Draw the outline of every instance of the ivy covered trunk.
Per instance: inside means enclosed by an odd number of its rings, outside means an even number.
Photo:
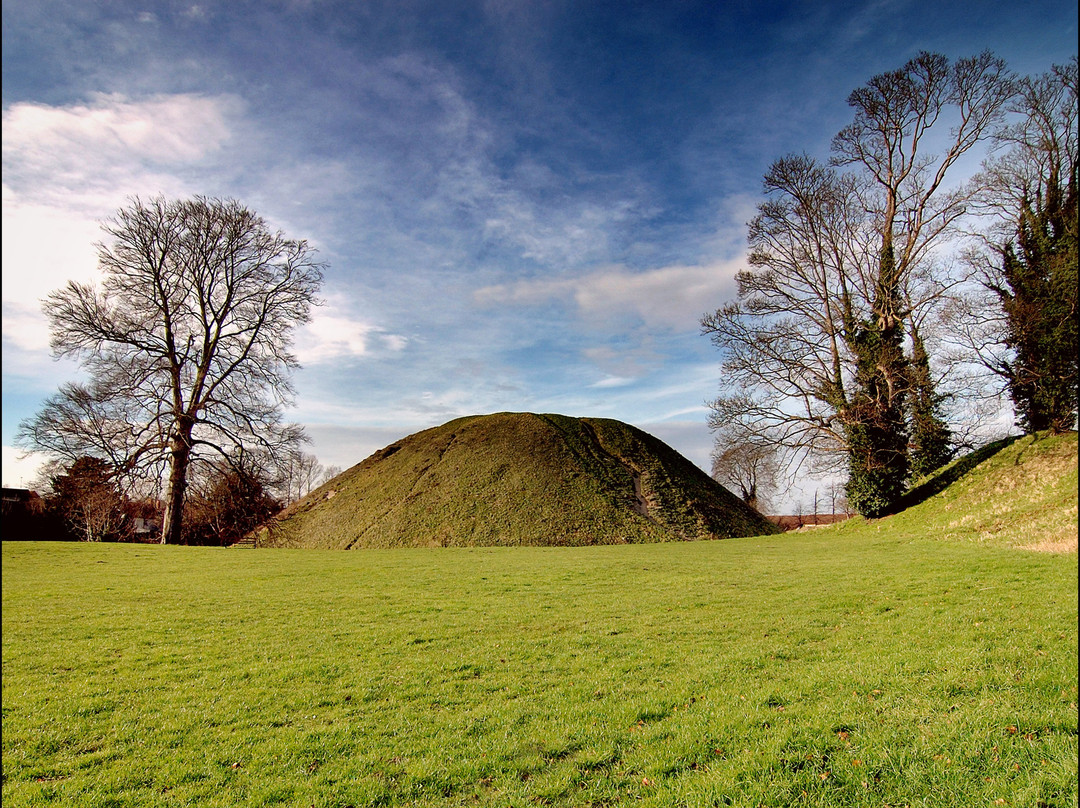
[[[848,341],[857,358],[853,395],[843,416],[848,443],[849,477],[846,489],[849,504],[863,516],[873,518],[887,514],[904,491],[909,472],[908,445],[905,406],[907,382],[907,361],[903,348],[903,329],[899,308],[899,282],[891,242],[887,240],[880,257],[878,288],[872,318],[858,323],[847,323]]]
[[[937,392],[931,372],[929,358],[917,327],[912,325],[912,356],[908,367],[911,444],[911,473],[913,478],[920,478],[936,470],[949,461],[953,455],[951,431],[941,416],[941,407],[944,397]]]

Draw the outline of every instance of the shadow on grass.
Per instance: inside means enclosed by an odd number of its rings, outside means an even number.
[[[1012,436],[985,446],[959,459],[922,483],[904,494],[897,502],[891,512],[896,513],[921,503],[939,493],[974,469],[978,465],[1014,443],[1020,436]]]

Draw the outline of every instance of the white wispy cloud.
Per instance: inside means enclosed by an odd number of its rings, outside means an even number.
[[[4,445],[2,449],[2,466],[3,486],[25,488],[34,485],[38,480],[43,463],[48,459],[40,453],[28,453],[15,447]]]
[[[4,184],[2,219],[4,237],[2,242],[3,280],[3,298],[5,305],[16,304],[24,309],[36,311],[41,298],[70,279],[84,281],[90,278],[96,265],[94,242],[101,236],[97,220],[80,212],[53,205],[20,202],[17,194]],[[8,331],[8,312],[4,311],[4,332]],[[19,338],[24,344],[30,336],[24,336]],[[20,323],[20,332],[26,323]]]
[[[376,352],[398,352],[404,350],[409,342],[407,337],[389,332],[381,326],[364,321],[351,314],[339,303],[332,303],[314,310],[311,321],[298,330],[295,348],[298,359],[303,365],[316,365],[344,359],[364,357]]]
[[[136,195],[183,195],[189,188],[181,174],[221,148],[228,140],[239,103],[229,95],[212,98],[192,95],[160,96],[137,101],[116,95],[94,95],[89,102],[60,107],[25,103],[15,104],[3,112],[3,253],[5,302],[33,306],[48,292],[70,279],[86,280],[96,266],[95,242],[101,237],[99,222]]]
[[[87,102],[60,107],[33,103],[16,103],[3,112],[3,160],[6,186],[17,188],[20,200],[60,202],[69,209],[75,200],[84,200],[100,215],[101,195],[108,196],[110,208],[117,194],[170,192],[180,184],[176,172],[196,164],[219,151],[234,134],[233,122],[242,112],[242,103],[232,95],[206,96],[190,94],[158,95],[136,100],[117,94],[93,94]]]
[[[352,53],[334,53],[341,57],[328,75],[338,84],[351,88],[344,114],[355,131],[341,162],[355,192],[350,199],[352,235],[374,248],[376,257],[402,260],[435,248],[434,261],[446,265],[452,259],[574,268],[608,260],[614,247],[628,239],[635,223],[652,214],[646,189],[630,173],[617,179],[563,167],[559,170],[528,156],[518,156],[507,166],[506,150],[517,134],[515,125],[491,117],[450,65],[410,51],[379,60],[360,60]],[[339,98],[327,98],[327,103],[340,104]]]
[[[518,251],[521,257],[546,265],[575,267],[606,259],[611,253],[621,229],[639,216],[638,205],[630,199],[601,204],[587,200],[577,200],[559,205],[547,205],[536,201],[520,191],[504,189],[495,195],[490,215],[483,221],[483,231],[486,238],[503,243]]]
[[[595,389],[602,389],[622,387],[628,386],[634,383],[637,379],[631,377],[607,376],[589,386]]]
[[[695,266],[672,266],[642,271],[633,271],[624,267],[614,267],[571,278],[533,279],[484,287],[474,293],[476,304],[485,307],[505,305],[530,306],[561,299],[573,302],[583,318],[600,320],[607,324],[614,319],[632,317],[649,327],[680,330],[696,330],[700,316],[711,307],[715,308],[732,295],[735,275],[744,264],[741,259]]]
[[[30,308],[23,304],[3,302],[3,338],[5,342],[10,342],[19,354],[24,355],[29,352],[40,354],[49,349],[50,335],[47,324],[38,307]],[[9,358],[5,355],[5,365]],[[12,368],[5,368],[9,373]]]

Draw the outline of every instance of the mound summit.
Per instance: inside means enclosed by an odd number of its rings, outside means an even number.
[[[728,538],[777,532],[770,523],[664,442],[634,427],[615,420],[526,413],[501,413],[463,418],[411,435],[382,449],[292,505],[259,534],[259,543],[265,546],[340,548],[428,546],[588,545]]]

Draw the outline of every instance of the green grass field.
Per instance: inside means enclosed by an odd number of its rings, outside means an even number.
[[[963,504],[987,487],[958,499],[953,485],[893,519],[798,534],[711,542],[575,548],[506,548],[362,551],[258,550],[6,542],[3,546],[3,806],[194,806],[541,805],[1076,806],[1077,802],[1077,554],[1014,549],[1028,542],[999,514],[996,533]],[[979,467],[990,486],[1015,453],[1034,450],[1018,444]],[[1075,470],[1070,503],[1056,513],[1076,530]]]

